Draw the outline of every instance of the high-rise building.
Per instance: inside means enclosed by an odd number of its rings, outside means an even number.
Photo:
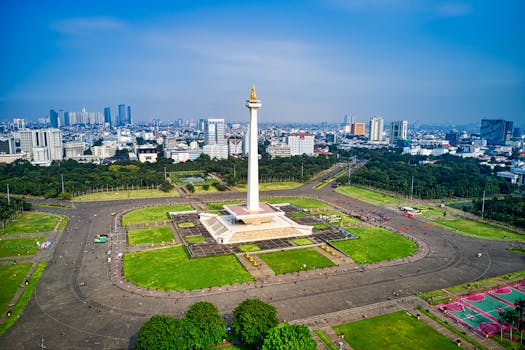
[[[113,126],[111,116],[111,111],[110,107],[105,107],[104,110],[104,123],[107,123],[111,125],[109,126]]]
[[[204,133],[204,144],[207,145],[215,144],[224,145],[226,144],[225,137],[225,128],[224,119],[207,119],[205,124]]]
[[[50,122],[50,123],[53,128],[58,128],[59,126],[58,116],[58,112],[57,112],[53,109],[51,109],[49,114]]]
[[[452,146],[456,147],[459,143],[460,137],[460,133],[458,132],[450,132],[446,134],[446,139],[449,143]]]
[[[303,133],[292,133],[287,136],[287,142],[290,148],[290,152],[291,156],[307,154],[306,155],[314,155],[314,136],[309,134]]]
[[[206,124],[207,119],[203,118],[200,118],[198,121],[197,127],[200,132],[205,132]]]
[[[69,112],[65,111],[63,115],[64,120],[64,124],[62,125],[66,126],[70,126],[71,125],[70,121],[70,117]]]
[[[15,139],[11,137],[7,138],[4,138],[0,137],[0,154],[15,154],[16,152],[16,146]]]
[[[384,119],[380,117],[376,116],[371,118],[369,124],[369,140],[375,142],[379,142],[383,141],[384,123]]]
[[[403,140],[407,139],[408,133],[408,121],[404,120],[400,121],[395,121],[391,123],[390,141],[393,142],[397,140],[403,139]]]
[[[127,124],[132,124],[132,117],[131,112],[131,108],[128,104],[127,109]]]
[[[20,141],[20,148],[22,152],[30,153],[34,162],[39,163],[49,163],[54,160],[63,160],[63,153],[62,134],[59,129],[24,129],[19,131]]]
[[[516,138],[520,138],[522,136],[521,132],[521,129],[517,127],[514,127],[513,130],[512,137]]]
[[[357,136],[364,136],[366,133],[366,127],[365,123],[359,122],[355,122],[351,124],[351,131],[352,135]]]
[[[126,105],[124,104],[119,104],[118,107],[118,126],[125,125],[127,121],[126,110]]]
[[[86,109],[86,107],[83,107],[80,113],[79,120],[76,121],[80,124],[88,124],[89,122],[89,114]]]
[[[486,140],[488,145],[503,145],[510,140],[512,133],[513,125],[513,121],[508,121],[501,119],[482,119],[481,123],[480,134],[481,139]]]

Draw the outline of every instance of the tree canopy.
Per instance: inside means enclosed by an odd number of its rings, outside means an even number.
[[[196,339],[198,339],[198,331],[194,324],[188,320],[184,319],[177,319],[170,316],[162,315],[156,315],[151,317],[148,321],[144,323],[139,331],[136,347],[137,350],[173,350],[177,349],[186,350],[191,350],[195,348]]]
[[[283,323],[269,330],[262,346],[262,350],[314,350],[317,348],[317,344],[313,339],[307,327],[303,325],[291,325],[287,323]]]
[[[208,302],[203,301],[194,304],[187,310],[185,318],[194,324],[200,333],[199,340],[200,349],[212,349],[215,345],[220,343],[226,334],[226,325],[216,306]]]
[[[278,324],[277,311],[275,307],[266,303],[259,299],[247,299],[237,306],[233,312],[234,320],[233,318],[232,327],[236,332],[240,340],[246,345],[254,347],[260,347],[263,343],[265,337],[270,329],[274,327]]]

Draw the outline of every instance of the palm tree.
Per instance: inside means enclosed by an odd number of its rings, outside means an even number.
[[[502,311],[504,323],[510,327],[510,331],[509,338],[512,344],[512,331],[516,323],[518,315],[515,309],[505,309],[507,310]]]
[[[518,317],[517,321],[518,323],[518,328],[520,332],[520,344],[522,344],[523,336],[523,332],[525,329],[525,318],[524,320],[525,314],[525,300],[521,298],[520,298],[515,301],[515,310]]]
[[[498,312],[498,322],[500,326],[500,341],[502,344],[502,339],[503,327],[506,323],[506,316],[504,312],[504,310],[502,310]]]

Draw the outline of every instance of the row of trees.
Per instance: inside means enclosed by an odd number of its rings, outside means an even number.
[[[352,174],[351,178],[341,177],[338,181],[345,184],[349,181],[355,184],[366,185],[397,193],[401,195],[425,199],[437,199],[455,197],[480,197],[485,190],[488,195],[506,194],[512,193],[516,187],[503,179],[486,174],[486,169],[482,167],[477,159],[456,157],[448,154],[430,159],[430,162],[419,163],[428,160],[426,157],[405,155],[400,154],[399,150],[380,149],[376,150],[359,151],[358,157],[368,159],[367,164]]]
[[[2,228],[5,228],[8,222],[17,216],[20,212],[25,211],[31,210],[32,206],[31,203],[25,201],[24,199],[15,197],[10,197],[9,199],[6,197],[0,197],[0,220],[2,224]]]
[[[136,350],[177,349],[185,350],[212,349],[226,338],[226,325],[215,305],[208,302],[198,302],[189,308],[184,318],[179,319],[168,316],[158,315],[154,316],[143,325],[139,332],[136,346]],[[278,324],[277,311],[274,307],[258,299],[247,299],[238,306],[233,312],[234,317],[232,327],[239,340],[248,348],[268,350],[316,350],[316,344],[306,326],[302,325],[292,325],[285,323]]]
[[[484,211],[483,208],[483,201],[480,199],[473,201],[473,205],[464,207],[463,210],[468,211],[476,215],[481,216],[483,211],[483,215],[486,218],[506,223],[518,227],[525,228],[525,196],[507,196],[500,199],[496,198],[485,200],[484,207]]]
[[[517,329],[520,334],[520,344],[524,343],[523,342],[523,333],[525,330],[525,300],[520,298],[515,303],[515,309],[509,309],[501,310],[498,314],[499,321],[501,325],[509,325],[509,338],[512,343],[513,339],[513,329]],[[502,342],[503,332],[503,326],[500,329],[500,339]]]

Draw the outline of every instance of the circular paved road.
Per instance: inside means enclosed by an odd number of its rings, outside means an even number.
[[[381,213],[389,218],[386,225],[396,229],[401,229],[427,244],[429,248],[428,254],[417,261],[398,265],[341,271],[336,274],[326,275],[320,269],[318,277],[275,283],[258,282],[257,287],[244,285],[224,287],[219,292],[197,291],[158,297],[141,295],[114,285],[111,280],[108,259],[109,245],[93,245],[93,237],[98,233],[108,232],[112,226],[113,218],[112,213],[140,206],[191,201],[225,200],[245,197],[243,193],[209,194],[196,199],[173,198],[165,199],[86,203],[76,203],[74,209],[61,211],[70,216],[69,224],[56,245],[54,254],[30,302],[21,318],[0,340],[0,349],[35,349],[41,344],[42,336],[48,349],[127,348],[133,341],[142,323],[154,314],[178,315],[196,301],[207,300],[216,304],[223,313],[228,314],[245,298],[261,298],[276,306],[281,319],[293,320],[388,300],[394,291],[401,297],[515,271],[525,269],[525,256],[509,253],[506,249],[511,243],[475,239],[449,233],[418,220],[411,220],[386,208],[372,206],[335,193],[330,186],[314,192],[310,184],[294,190],[268,193],[262,195],[306,196],[322,199],[355,212],[365,213],[370,212]],[[478,258],[478,251],[485,253]]]

